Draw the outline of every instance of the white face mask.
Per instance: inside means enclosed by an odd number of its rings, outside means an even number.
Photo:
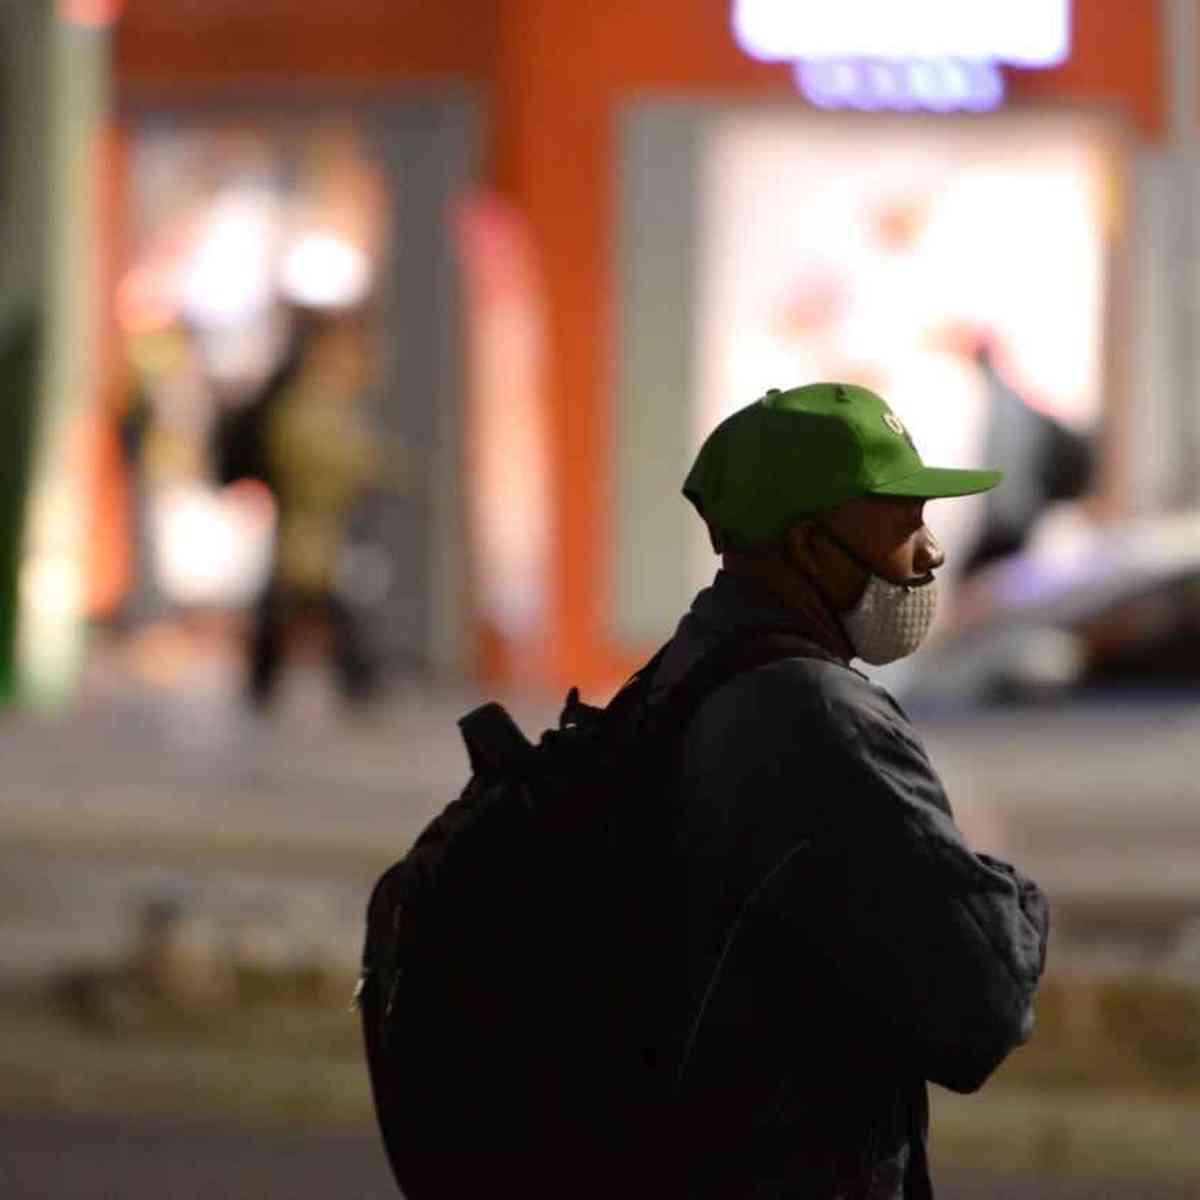
[[[868,582],[859,603],[839,617],[856,656],[871,665],[881,666],[912,654],[920,645],[928,633],[936,614],[938,595],[937,579],[931,574],[899,585],[878,575],[865,560],[829,529],[825,528],[825,535],[868,575]]]
[[[904,585],[894,584],[872,573],[861,599],[852,609],[841,615],[841,621],[857,657],[872,665],[884,665],[911,654],[921,645],[935,618],[939,585],[934,577]]]

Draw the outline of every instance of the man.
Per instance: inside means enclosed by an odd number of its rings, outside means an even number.
[[[849,664],[855,658],[879,665],[915,651],[933,618],[942,551],[923,521],[926,500],[986,491],[1000,481],[999,472],[926,468],[900,420],[875,393],[852,385],[819,384],[768,394],[724,421],[706,441],[683,489],[706,523],[724,567],[683,619],[653,684],[662,693],[713,646],[774,632],[803,638],[802,654],[742,673],[707,699],[688,728],[678,761],[671,831],[687,928],[686,993],[670,1050],[683,1168],[690,1197],[894,1200],[932,1196],[926,1160],[927,1080],[964,1093],[974,1091],[1032,1030],[1034,993],[1044,965],[1048,916],[1041,891],[1014,868],[968,849],[923,746],[895,701]]]

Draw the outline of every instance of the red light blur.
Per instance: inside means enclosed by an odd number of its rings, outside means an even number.
[[[65,24],[90,28],[104,28],[114,24],[119,20],[126,0],[58,0],[58,19]]]

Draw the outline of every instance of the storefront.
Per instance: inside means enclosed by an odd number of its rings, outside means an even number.
[[[696,361],[677,355],[674,370],[642,352],[647,342],[687,344],[707,300],[695,290],[696,259],[685,253],[663,253],[664,240],[674,247],[697,202],[688,177],[688,130],[661,131],[666,142],[654,149],[637,145],[638,112],[661,126],[692,121],[687,110],[707,109],[728,123],[768,106],[795,123],[794,139],[803,139],[803,125],[848,120],[818,112],[795,95],[790,66],[761,64],[742,53],[730,33],[728,3],[606,6],[581,9],[549,3],[518,6],[521,18],[507,32],[509,86],[497,91],[498,183],[532,221],[545,269],[549,314],[548,392],[557,496],[556,658],[558,675],[611,685],[669,627],[667,607],[638,610],[639,573],[679,574],[689,560],[688,548],[666,534],[689,519],[677,490],[690,451],[677,420],[653,426],[659,406],[677,406],[679,391],[698,403]],[[1072,53],[1059,68],[1012,76],[1008,112],[1029,115],[1063,109],[1108,114],[1134,145],[1161,135],[1163,124],[1161,39],[1156,7],[1081,1],[1074,6]],[[670,436],[652,490],[635,491],[637,447]],[[644,298],[646,264],[657,256],[662,277],[655,299]],[[636,217],[658,194],[658,228],[639,228]],[[1101,353],[1114,356],[1112,387],[1116,393],[1125,386],[1115,348],[1107,341]],[[623,170],[630,154],[645,153],[645,170]],[[907,118],[915,128],[935,127],[939,117]],[[628,424],[632,412],[647,434]],[[629,304],[644,304],[636,320]],[[558,51],[547,61],[546,44]]]
[[[459,103],[460,138],[430,178],[423,217],[391,211],[385,222],[395,247],[435,239],[441,280],[454,298],[431,325],[422,287],[375,328],[382,354],[394,354],[388,396],[421,394],[386,433],[439,447],[431,491],[444,506],[440,526],[413,513],[396,523],[423,538],[412,620],[396,640],[440,645],[437,662],[461,661],[486,676],[608,689],[654,644],[705,569],[677,486],[703,427],[768,384],[831,371],[859,373],[898,394],[922,395],[965,369],[961,352],[982,329],[1013,345],[1020,386],[1045,408],[1098,436],[1104,502],[1120,508],[1130,489],[1122,447],[1132,418],[1129,249],[1139,223],[1137,170],[1166,129],[1163,5],[1075,0],[1067,60],[1036,72],[1004,68],[1009,98],[999,114],[828,113],[797,95],[790,64],[755,61],[735,41],[728,0],[563,4],[556,0],[428,5],[379,1],[337,4],[129,1],[115,33],[115,84],[134,192],[153,139],[215,136],[238,92],[269,143],[284,113],[377,111],[381,128],[402,124],[406,104],[426,104],[417,125],[442,129]],[[949,433],[933,413],[909,416],[930,458],[979,441],[968,418]],[[793,219],[788,257],[747,233]],[[1049,264],[1041,282],[1017,267],[1024,254]],[[405,365],[436,344],[417,386]],[[395,197],[407,195],[398,151]],[[398,280],[410,267],[392,259],[388,270]],[[837,180],[822,194],[805,180]],[[415,340],[402,354],[395,333]]]
[[[332,7],[133,4],[127,6],[113,36],[121,201],[110,233],[118,248],[110,320],[122,350],[109,415],[124,448],[123,465],[103,488],[98,511],[125,510],[124,533],[92,571],[110,578],[121,555],[133,561],[122,588],[97,599],[97,615],[119,614],[123,634],[149,633],[146,660],[187,659],[187,639],[172,635],[179,625],[244,641],[270,588],[332,594],[340,620],[386,676],[467,671],[474,663],[463,496],[467,359],[455,211],[480,178],[481,94],[489,31],[480,13],[415,6],[358,5],[351,23]]]

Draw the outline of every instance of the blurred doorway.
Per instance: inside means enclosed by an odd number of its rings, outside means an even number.
[[[128,473],[135,483],[131,505],[132,583],[109,612],[122,640],[142,648],[120,660],[164,683],[189,675],[197,651],[243,664],[257,601],[281,570],[337,595],[382,680],[457,670],[468,664],[461,465],[463,380],[458,287],[449,223],[451,203],[472,181],[477,118],[473,100],[461,95],[360,100],[256,93],[186,101],[135,96],[123,108],[129,144],[123,270],[115,300],[128,380],[118,417]]]

